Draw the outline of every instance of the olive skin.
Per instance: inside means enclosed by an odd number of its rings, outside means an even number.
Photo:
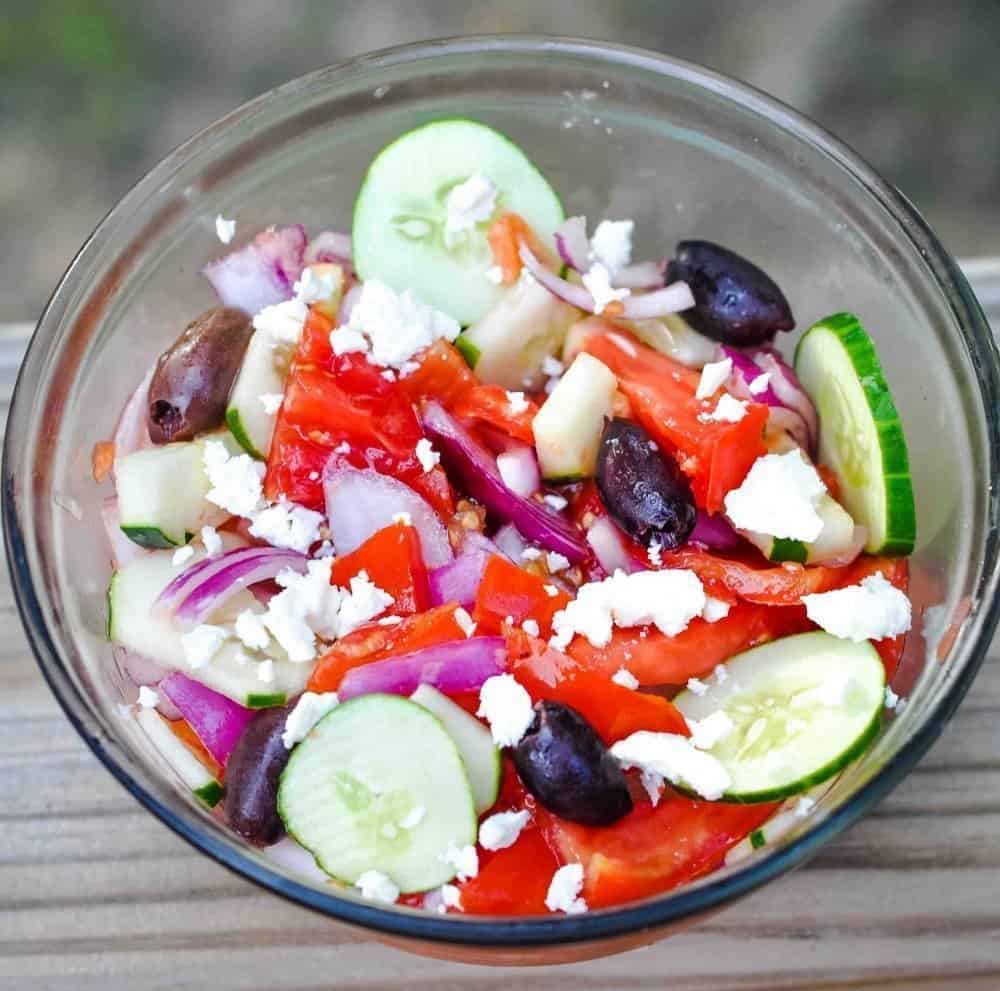
[[[535,717],[527,733],[513,751],[514,764],[525,786],[545,808],[565,819],[591,826],[609,825],[630,812],[633,806],[625,774],[590,725],[573,709],[558,702],[542,701],[535,705]]]
[[[238,371],[253,331],[251,319],[240,309],[217,307],[203,313],[190,323],[171,347],[160,356],[149,386],[147,419],[150,437],[155,445],[190,440],[200,433],[214,429],[223,423],[230,389]]]
[[[660,450],[645,429],[635,422],[622,418],[614,418],[605,422],[597,458],[596,483],[602,499],[610,514],[628,535],[645,546],[655,542],[664,549],[676,549],[688,540],[696,524],[697,512],[689,482],[672,456]]]
[[[224,805],[226,819],[231,828],[240,835],[256,844],[271,845],[283,835],[284,827],[277,810],[277,795],[280,777],[292,752],[285,747],[281,737],[290,710],[289,706],[261,710],[245,728],[227,759]]]
[[[675,258],[668,263],[668,281],[684,280],[689,286],[695,299],[695,307],[680,314],[694,329],[711,338],[736,347],[756,346],[772,340],[778,331],[788,331],[794,327],[794,318],[787,300],[778,286],[766,273],[746,259],[724,247],[707,241],[684,241],[677,245]]]

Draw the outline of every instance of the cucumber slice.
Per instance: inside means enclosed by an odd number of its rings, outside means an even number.
[[[211,487],[203,466],[204,440],[190,442],[180,442],[134,452],[116,461],[116,486],[122,531],[135,542],[148,549],[161,549],[182,545],[204,525],[214,525],[227,519],[227,513],[204,498]]]
[[[795,353],[795,372],[817,406],[820,418],[819,458],[835,471],[841,483],[841,496],[853,519],[867,527],[870,534],[865,548],[868,553],[905,556],[913,551],[916,533],[915,507],[907,451],[902,425],[872,342],[856,316],[844,312],[826,318],[810,328],[800,340]]]
[[[796,539],[778,538],[750,531],[739,531],[771,561],[780,562],[790,561],[805,564],[820,564],[842,558],[854,547],[855,522],[839,503],[826,493],[815,508],[822,521],[823,527],[819,537],[811,544]]]
[[[623,322],[642,341],[649,346],[688,367],[699,368],[715,360],[718,354],[718,343],[706,337],[695,330],[679,315],[673,314],[661,318]]]
[[[153,605],[163,588],[178,574],[200,558],[201,552],[184,565],[173,565],[171,552],[164,551],[146,555],[129,563],[113,575],[109,589],[109,638],[118,644],[145,656],[167,668],[179,671],[251,709],[283,704],[305,689],[313,665],[293,663],[273,641],[267,653],[274,662],[274,681],[265,683],[258,678],[256,663],[248,663],[242,645],[235,641],[227,641],[207,666],[193,670],[185,662],[180,627],[153,611]],[[213,624],[232,621],[242,609],[259,607],[251,592],[241,591],[226,603],[221,615],[212,619]],[[225,550],[241,545],[240,541],[228,534],[221,534]]]
[[[545,243],[550,243],[555,229],[564,219],[563,207],[552,188],[521,150],[508,138],[480,122],[446,118],[409,131],[384,148],[371,163],[356,200],[352,229],[354,264],[361,280],[380,279],[399,292],[410,288],[426,302],[467,326],[478,320],[502,298],[502,289],[486,277],[493,260],[486,238],[489,221],[477,224],[472,230],[445,239],[446,199],[450,190],[477,174],[488,178],[498,189],[494,215],[511,210],[521,215]]]
[[[543,476],[551,482],[569,482],[593,475],[605,417],[611,415],[618,378],[600,361],[586,352],[578,354],[535,417],[533,427],[537,455]]]
[[[482,318],[461,334],[455,343],[480,380],[512,390],[535,389],[543,383],[542,365],[546,357],[554,355],[560,350],[570,325],[580,318],[579,311],[559,300],[532,278],[522,278],[513,286],[505,290],[503,295]]]
[[[412,701],[424,707],[439,719],[457,747],[468,775],[477,813],[481,814],[495,803],[499,790],[501,771],[500,750],[494,745],[491,733],[481,722],[432,686],[422,683],[410,697]]]
[[[183,782],[199,800],[209,807],[214,807],[223,796],[223,787],[208,770],[175,735],[155,710],[142,708],[135,713],[136,720],[154,747]]]
[[[353,884],[365,871],[376,870],[388,875],[403,892],[423,891],[452,880],[456,870],[441,857],[452,844],[458,847],[476,843],[477,821],[470,784],[457,747],[440,721],[423,707],[398,696],[371,694],[345,702],[327,714],[293,752],[279,783],[278,811],[290,835],[313,854],[318,864],[333,877]],[[407,817],[418,820],[407,828]]]
[[[885,671],[878,654],[869,641],[857,643],[840,639],[821,631],[784,638],[737,655],[725,664],[726,679],[712,679],[703,695],[684,690],[673,701],[686,718],[700,720],[719,710],[724,711],[735,727],[709,751],[726,767],[732,783],[723,800],[748,803],[770,801],[798,794],[832,776],[863,753],[879,730],[885,690]]]

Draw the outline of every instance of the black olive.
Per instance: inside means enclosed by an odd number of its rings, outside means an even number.
[[[689,482],[671,455],[660,450],[643,426],[623,418],[616,418],[605,422],[597,459],[596,482],[603,501],[612,516],[629,536],[646,546],[655,542],[665,549],[675,549],[687,541],[696,524],[696,509]]]
[[[566,819],[592,826],[609,825],[632,810],[632,801],[624,773],[588,722],[572,708],[553,701],[541,701],[535,705],[535,717],[527,733],[513,751],[514,764],[525,786],[545,808]]]
[[[280,776],[292,752],[283,745],[282,734],[290,709],[285,707],[263,709],[246,727],[230,754],[226,765],[225,816],[231,828],[246,839],[266,845],[276,842],[283,833],[283,825],[277,810],[277,795]]]
[[[711,338],[736,347],[759,345],[772,340],[777,332],[791,330],[794,326],[794,319],[788,302],[778,286],[766,273],[746,259],[726,248],[708,241],[684,241],[677,245],[676,256],[668,265],[668,281],[684,280],[690,287],[697,305],[681,314],[694,329]]]
[[[253,330],[250,318],[241,310],[218,306],[202,314],[190,323],[174,344],[159,357],[149,388],[148,426],[151,439],[156,444],[193,439],[197,434],[219,427],[224,420],[229,392],[242,361]]]

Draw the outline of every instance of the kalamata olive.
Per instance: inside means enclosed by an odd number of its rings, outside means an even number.
[[[660,449],[641,425],[623,418],[616,418],[605,422],[597,459],[596,482],[603,501],[610,514],[629,536],[646,546],[654,542],[665,549],[675,549],[687,541],[696,524],[696,507],[689,483],[672,456]]]
[[[566,819],[592,826],[609,825],[632,810],[632,801],[624,773],[588,722],[574,709],[557,702],[541,701],[535,705],[535,719],[513,753],[514,764],[525,786],[545,808]]]
[[[192,439],[196,434],[219,427],[224,420],[229,392],[245,353],[252,331],[251,319],[240,309],[217,307],[203,313],[189,324],[172,346],[160,356],[149,386],[148,426],[151,439],[156,444]]]
[[[781,290],[767,274],[743,257],[728,249],[708,241],[684,241],[677,245],[676,256],[668,265],[668,281],[684,280],[690,287],[697,305],[680,315],[696,330],[707,336],[733,346],[755,346],[771,340],[777,332],[791,330],[795,323],[789,304]]]
[[[258,713],[243,731],[227,760],[224,805],[226,818],[231,828],[247,839],[260,844],[275,843],[283,833],[283,825],[277,811],[277,794],[280,776],[292,752],[285,748],[281,737],[290,709],[285,707],[265,709]]]

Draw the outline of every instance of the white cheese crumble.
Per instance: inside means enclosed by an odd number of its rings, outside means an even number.
[[[401,616],[397,615],[388,615],[378,620],[377,625],[386,627],[400,624],[403,621]]]
[[[725,392],[719,399],[715,408],[708,416],[711,421],[736,423],[743,419],[747,410],[747,402],[736,399]]]
[[[783,454],[767,454],[757,459],[740,486],[725,496],[725,509],[731,523],[739,529],[812,543],[820,536],[823,524],[816,508],[827,489],[815,468],[805,460],[800,449],[796,448]]]
[[[394,514],[391,518],[392,523],[407,526],[413,526],[411,513],[404,511],[402,511]]]
[[[471,637],[475,630],[477,625],[473,620],[471,616],[466,609],[462,607],[457,607],[453,614],[453,618],[467,639]]]
[[[546,563],[549,572],[554,574],[567,569],[570,567],[570,560],[563,555],[557,552],[550,551],[546,553]]]
[[[508,408],[513,415],[518,415],[528,410],[530,404],[522,391],[508,391],[506,393]]]
[[[582,635],[595,647],[605,647],[611,640],[613,626],[630,627],[653,624],[667,636],[674,637],[687,628],[691,620],[701,614],[707,602],[702,584],[695,573],[686,569],[643,571],[627,575],[621,571],[602,581],[588,583],[578,588],[577,597],[554,615],[552,645],[563,650],[577,634]]]
[[[450,190],[445,199],[446,218],[445,223],[445,239],[447,244],[454,235],[471,230],[478,224],[488,221],[495,211],[498,190],[495,184],[486,176],[476,173]]]
[[[584,899],[579,896],[583,887],[584,875],[582,864],[576,863],[562,866],[555,871],[549,885],[545,900],[546,907],[552,912],[563,912],[567,914],[579,914],[587,911],[587,905]]]
[[[293,292],[296,299],[306,304],[328,301],[333,297],[342,283],[343,275],[342,270],[337,266],[323,267],[319,269],[313,266],[305,266],[299,279],[293,284]]]
[[[886,709],[892,710],[896,710],[900,702],[900,696],[888,685],[886,685],[884,699],[884,705]]]
[[[909,631],[911,623],[911,604],[906,595],[890,583],[880,571],[866,578],[858,585],[832,591],[803,596],[802,600],[810,620],[832,635],[857,642],[897,636]]]
[[[422,822],[426,815],[426,807],[422,805],[417,805],[410,809],[408,813],[400,820],[399,825],[402,830],[409,830],[415,828]]]
[[[706,603],[701,616],[709,623],[715,623],[728,616],[731,608],[730,603],[711,596],[706,596]]]
[[[540,637],[540,631],[539,624],[533,619],[528,618],[522,622],[522,630],[531,637]]]
[[[810,814],[817,804],[815,799],[808,795],[804,795],[799,798],[794,808],[793,813],[797,818],[805,818]]]
[[[223,549],[222,544],[222,540],[214,526],[205,526],[201,528],[200,535],[207,557],[214,558],[221,555]]]
[[[652,567],[657,568],[661,568],[663,564],[662,557],[662,546],[659,542],[654,540],[647,546],[647,557]]]
[[[400,894],[400,889],[387,875],[375,870],[367,870],[360,875],[355,884],[365,899],[387,903],[395,903]]]
[[[204,444],[203,460],[205,471],[211,487],[206,494],[206,499],[230,513],[239,516],[250,516],[260,508],[263,500],[262,480],[265,473],[264,463],[253,460],[248,454],[232,455],[221,441],[209,440]]]
[[[728,357],[717,362],[708,363],[703,367],[700,379],[696,391],[696,398],[702,400],[711,397],[728,379],[732,371],[732,359]]]
[[[492,851],[508,848],[514,844],[530,818],[530,813],[526,810],[497,813],[489,817],[482,822],[479,829],[479,843],[484,849]]]
[[[380,614],[394,603],[394,598],[370,581],[366,573],[362,571],[350,580],[350,592],[342,597],[338,617],[338,636],[344,636]]]
[[[751,381],[748,386],[750,393],[754,395],[758,395],[766,391],[770,382],[770,373],[765,373],[760,374]]]
[[[628,288],[616,289],[611,286],[611,275],[607,267],[600,263],[594,263],[587,272],[583,274],[581,278],[584,286],[594,299],[594,312],[599,315],[605,310],[610,303],[624,300],[632,294]]]
[[[301,575],[290,570],[282,571],[276,578],[283,591],[272,597],[263,616],[264,624],[293,662],[302,663],[310,661],[316,656],[316,634],[334,640],[338,634],[338,613],[343,595],[340,589],[330,584],[332,558],[308,561],[306,574]]]
[[[283,499],[254,514],[249,531],[252,535],[276,547],[289,549],[302,553],[307,553],[310,547],[320,539],[320,528],[324,521],[323,514],[306,508]]]
[[[558,512],[564,510],[568,505],[568,501],[565,497],[555,494],[550,494],[543,495],[543,501],[551,508]]]
[[[267,415],[273,415],[277,413],[281,406],[283,401],[283,394],[279,393],[264,393],[259,396],[258,399]]]
[[[480,688],[480,703],[477,714],[489,723],[494,742],[500,747],[512,747],[517,745],[526,733],[534,718],[534,712],[530,696],[523,686],[509,673],[489,677]]]
[[[729,678],[729,674],[724,664],[721,663],[716,665],[713,670],[713,674],[718,684],[724,684]]]
[[[565,369],[565,364],[553,356],[548,355],[543,359],[542,368],[543,375],[550,378],[562,375]]]
[[[257,665],[257,677],[261,682],[269,684],[274,682],[275,678],[275,666],[274,661],[270,659],[266,659]]]
[[[140,707],[145,708],[156,708],[160,702],[160,696],[156,691],[147,686],[140,686],[137,701]]]
[[[590,240],[589,262],[602,264],[608,271],[613,276],[630,263],[632,252],[632,237],[635,225],[633,220],[623,220],[619,221],[603,220],[597,226]]]
[[[632,690],[636,690],[640,687],[640,683],[636,677],[629,671],[625,668],[621,667],[611,676],[611,681],[620,686]]]
[[[301,695],[295,706],[286,718],[284,729],[281,736],[285,748],[289,750],[304,739],[316,724],[339,704],[339,698],[335,692],[315,693],[307,691]]]
[[[687,680],[686,687],[691,693],[697,696],[703,696],[709,691],[709,685],[700,679],[692,677]]]
[[[440,454],[434,449],[430,440],[426,438],[421,438],[416,445],[415,452],[417,458],[424,472],[430,472],[440,461]]]
[[[540,548],[528,546],[521,551],[521,559],[527,561],[534,561],[540,559],[544,553]]]
[[[655,775],[674,784],[686,786],[708,800],[718,800],[732,783],[730,777],[724,766],[713,756],[696,748],[688,738],[674,734],[639,731],[613,745],[610,751],[624,769],[637,768],[655,780]]]
[[[245,609],[237,615],[234,625],[234,630],[237,637],[246,648],[254,650],[264,650],[268,645],[270,638],[261,616],[250,609]]]
[[[175,550],[172,556],[171,561],[174,566],[180,566],[184,564],[193,557],[195,552],[193,547],[189,545],[184,545]]]
[[[469,845],[459,847],[453,843],[450,843],[444,853],[439,856],[441,861],[455,868],[458,880],[463,881],[476,877],[479,869],[478,854],[475,846]]]
[[[543,587],[546,594],[550,597],[555,597],[559,594],[559,590],[557,586],[550,584],[545,584]]]
[[[691,743],[697,750],[710,750],[718,743],[728,737],[736,726],[724,710],[718,710],[706,716],[703,720],[686,719],[691,735]]]
[[[455,884],[444,884],[439,888],[440,897],[443,911],[452,908],[459,911],[462,910],[461,897],[460,889]]]
[[[224,627],[202,623],[180,637],[185,660],[191,669],[196,670],[206,666],[222,646],[228,635],[227,631]]]
[[[365,281],[346,327],[337,327],[330,335],[331,346],[336,354],[362,350],[375,365],[397,369],[404,375],[413,369],[412,359],[415,354],[442,338],[452,342],[461,330],[458,322],[423,302],[408,289],[399,294],[380,280],[373,279]]]
[[[253,325],[256,331],[266,335],[271,348],[289,349],[298,343],[308,311],[306,304],[296,298],[262,308],[253,318]]]
[[[215,221],[215,228],[216,234],[220,242],[227,245],[231,243],[234,238],[236,229],[236,220],[224,218],[221,214],[216,216]]]

